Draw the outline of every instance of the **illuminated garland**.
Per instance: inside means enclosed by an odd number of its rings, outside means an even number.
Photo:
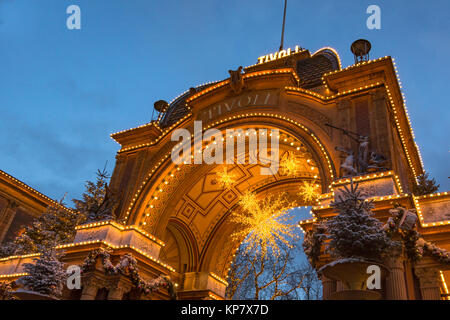
[[[402,217],[407,211],[416,214],[415,210],[407,210],[398,204],[394,204],[394,209],[389,210],[393,216],[387,221],[385,228],[386,232],[391,238],[397,235],[399,235],[405,247],[406,254],[409,260],[416,262],[423,258],[424,255],[427,254],[435,258],[440,262],[446,264],[450,264],[450,252],[437,246],[430,242],[424,240],[419,232],[413,229],[403,229],[399,227],[400,221]]]
[[[423,251],[428,254],[435,258],[440,262],[446,264],[450,264],[450,252],[444,249],[438,247],[430,242],[423,240],[422,238],[418,240],[418,246],[422,245]]]
[[[394,209],[388,210],[392,216],[388,220],[384,228],[387,234],[391,239],[399,235],[404,246],[407,258],[412,262],[416,262],[420,260],[423,256],[423,252],[416,242],[420,239],[420,234],[416,230],[412,229],[409,230],[400,228],[401,219],[408,211],[397,203],[394,203]],[[416,213],[410,209],[409,212]]]
[[[323,243],[326,238],[326,226],[321,223],[317,223],[313,225],[312,229],[307,231],[304,236],[304,240],[302,245],[305,253],[312,267],[316,267],[317,262],[319,258],[321,252],[321,248]]]
[[[112,264],[109,251],[105,249],[98,249],[90,252],[84,261],[81,268],[83,273],[88,272],[93,270],[96,264],[97,258],[101,258],[103,269],[104,267],[106,275],[114,275],[121,274],[125,276],[128,276],[135,287],[145,294],[150,294],[157,291],[161,288],[167,288],[172,299],[176,298],[175,286],[168,276],[162,275],[155,279],[148,281],[144,280],[140,275],[136,259],[130,254],[126,254],[120,257],[119,262],[115,265]]]

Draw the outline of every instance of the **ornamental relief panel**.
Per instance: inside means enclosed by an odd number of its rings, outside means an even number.
[[[358,181],[358,190],[360,190],[364,198],[368,198],[389,196],[398,194],[396,186],[394,181],[390,178],[385,178],[381,179],[362,181]],[[342,186],[335,188],[335,196],[334,201],[337,201],[339,196],[344,188]],[[350,184],[347,184],[348,189]]]
[[[279,89],[276,90],[248,91],[241,95],[229,98],[212,105],[203,108],[199,113],[196,120],[201,120],[205,126],[205,124],[225,115],[241,111],[245,111],[246,108],[258,106],[261,107],[277,106],[279,103]],[[264,110],[259,110],[259,112],[264,112]]]
[[[438,201],[434,200],[433,202],[419,202],[423,217],[425,223],[430,223],[450,220],[450,201],[446,200]]]

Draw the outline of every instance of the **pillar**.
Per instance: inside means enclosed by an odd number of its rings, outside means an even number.
[[[439,277],[439,271],[435,268],[429,268],[424,267],[420,268],[416,268],[415,271],[416,276],[419,278],[421,295],[422,295],[422,300],[441,300],[440,286]]]
[[[323,294],[323,300],[327,300],[329,299],[331,294],[335,292],[336,292],[336,281],[333,280],[325,277],[326,276],[322,276],[322,280]]]
[[[344,283],[343,285],[342,281],[336,281],[336,292],[342,291],[346,288],[344,288]]]
[[[386,280],[386,300],[408,300],[406,281],[405,281],[404,258],[403,253],[398,253],[389,256],[386,261],[387,266],[390,272]]]
[[[126,292],[130,291],[133,286],[132,285],[130,281],[126,276],[122,275],[118,275],[108,278],[107,283],[107,287],[109,291],[107,298],[107,300],[122,300],[123,296]]]
[[[109,289],[107,300],[122,300],[123,296],[126,291],[126,289],[120,286],[118,287]]]
[[[87,285],[84,287],[83,288],[80,300],[95,300],[96,295],[98,290],[98,287],[93,285]]]

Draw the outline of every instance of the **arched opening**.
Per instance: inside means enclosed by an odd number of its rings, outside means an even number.
[[[288,227],[295,227],[292,237],[286,237],[287,242],[279,241],[277,251],[270,247],[264,250],[259,246],[253,247],[250,242],[255,239],[249,235],[241,242],[233,255],[228,269],[226,281],[227,281],[226,298],[233,300],[320,300],[322,296],[322,284],[316,271],[309,262],[303,248],[303,233],[292,220],[297,221],[312,218],[310,207],[298,207],[288,210],[285,214],[289,219],[282,221],[282,225]]]
[[[324,146],[311,130],[292,120],[283,117],[264,115],[253,118],[235,117],[228,122],[222,121],[211,126],[225,134],[227,129],[242,129],[244,135],[252,133],[246,129],[254,129],[258,135],[259,130],[279,130],[279,170],[270,175],[261,175],[261,167],[268,166],[260,163],[252,164],[247,161],[251,155],[247,146],[242,153],[236,152],[234,164],[178,164],[174,164],[169,157],[163,158],[159,166],[143,184],[141,195],[137,197],[134,213],[130,217],[131,221],[167,242],[159,257],[175,268],[177,272],[212,272],[223,278],[227,277],[227,270],[236,246],[229,239],[235,227],[229,220],[230,213],[237,208],[240,197],[249,189],[262,198],[266,194],[284,193],[299,206],[304,205],[298,198],[299,188],[304,184],[315,184],[317,193],[327,192],[335,172]],[[230,186],[225,187],[218,182],[218,175],[225,170],[234,177]],[[295,168],[291,168],[289,162],[294,158]],[[191,149],[195,152],[197,146],[193,144]],[[238,163],[238,159],[245,159],[244,163]]]

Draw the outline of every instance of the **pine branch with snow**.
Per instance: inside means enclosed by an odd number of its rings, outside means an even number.
[[[439,190],[440,185],[436,183],[435,179],[433,178],[429,178],[429,174],[425,172],[423,174],[418,176],[417,179],[418,183],[414,186],[413,191],[414,195],[419,196],[424,195],[431,194]]]
[[[24,264],[24,270],[29,274],[17,280],[27,289],[42,294],[50,296],[60,296],[66,279],[66,273],[64,269],[63,264],[60,260],[61,254],[58,254],[54,248],[44,248],[39,257],[33,259],[34,263],[30,263]]]
[[[339,214],[326,222],[329,241],[328,246],[329,252],[334,256],[340,258],[358,258],[379,261],[381,261],[383,256],[394,244],[388,237],[381,222],[372,216],[373,203],[365,199],[362,193],[358,188],[358,184],[354,185],[352,180],[350,187],[345,186],[340,195],[338,195],[338,200],[331,203],[331,205]]]

